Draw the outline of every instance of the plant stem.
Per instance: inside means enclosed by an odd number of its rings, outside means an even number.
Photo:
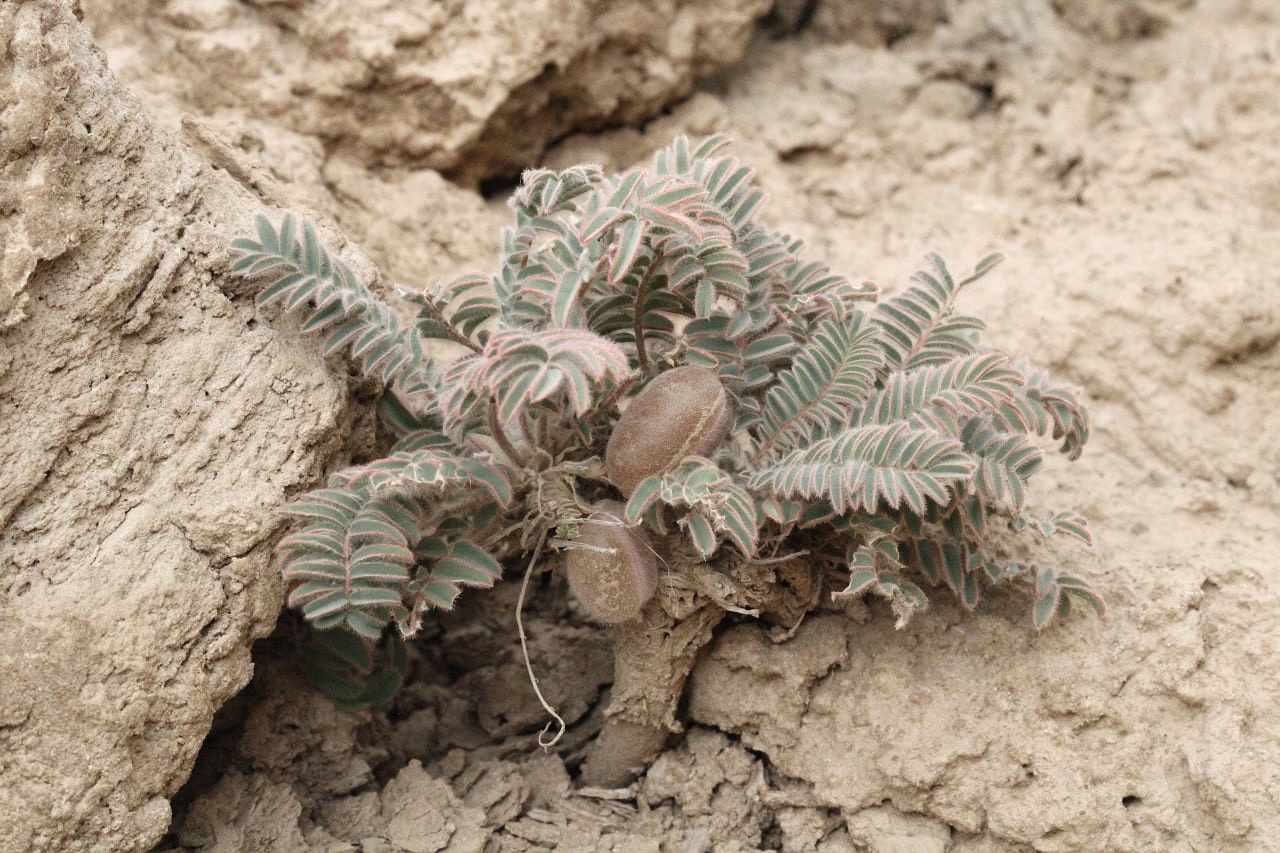
[[[451,340],[464,346],[473,352],[478,353],[483,351],[483,347],[456,329],[450,321],[439,308],[427,299],[422,302],[423,307],[440,325],[446,332]]]
[[[619,399],[635,384],[637,377],[633,374],[617,384],[611,390],[608,395],[599,401],[592,413],[601,413],[607,415],[617,404]]]
[[[495,440],[514,466],[520,467],[523,459],[509,439],[499,420],[497,413],[497,403],[496,399],[491,398],[488,407],[488,417],[491,434]]]
[[[601,733],[589,750],[580,781],[589,787],[618,788],[629,784],[657,758],[670,732],[680,730],[676,715],[686,681],[699,651],[710,641],[714,627],[727,612],[709,602],[677,619],[663,607],[662,600],[667,593],[660,591],[637,619],[621,626],[615,640],[615,673],[611,701]]]
[[[640,370],[646,374],[650,368],[644,341],[644,308],[649,283],[655,269],[664,256],[660,255],[652,260],[638,286],[635,304],[635,310],[633,322],[633,331]]]

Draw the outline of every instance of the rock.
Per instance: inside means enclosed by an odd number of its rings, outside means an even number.
[[[928,33],[934,27],[947,19],[948,3],[943,0],[864,0],[856,3],[838,2],[834,0],[817,0],[809,26],[822,38],[835,41],[850,39],[867,46],[880,46],[894,43],[914,34]]]
[[[386,836],[396,847],[406,853],[462,853],[466,851],[483,849],[486,833],[482,826],[483,810],[461,802],[446,782],[429,776],[418,761],[411,761],[386,785],[381,798],[381,825]]]
[[[348,419],[345,383],[330,375],[313,344],[261,322],[243,285],[225,277],[228,240],[248,229],[263,205],[224,171],[214,170],[144,119],[138,101],[113,78],[71,1],[0,4],[0,40],[8,46],[0,86],[0,198],[5,217],[0,289],[0,584],[0,849],[7,851],[149,850],[169,828],[169,799],[185,781],[218,708],[251,678],[250,643],[272,630],[283,596],[270,545],[282,499],[315,481]]]
[[[640,123],[690,93],[696,79],[733,63],[744,53],[755,19],[769,11],[770,0],[677,0],[657,4],[642,0],[589,4],[568,0],[477,0],[414,4],[375,0],[331,4],[196,2],[155,5],[133,0],[106,0],[88,4],[87,16],[105,45],[132,71],[125,79],[142,89],[173,84],[163,95],[184,109],[205,114],[239,110],[324,140],[330,150],[368,163],[431,167],[465,182],[511,178],[539,159],[546,144],[575,130]]]
[[[180,844],[220,853],[255,850],[269,850],[281,853],[306,853],[314,848],[307,844],[298,826],[302,805],[287,783],[270,781],[260,773],[247,778],[234,771],[223,777],[211,791],[194,804],[177,838]]]
[[[571,728],[538,777],[527,769],[541,723],[511,626],[512,590],[425,646],[437,680],[411,684],[395,733],[367,738],[291,680],[261,678],[235,749],[204,751],[208,781],[185,789],[168,839],[179,850],[397,851],[393,841],[516,849],[743,850],[757,836],[784,850],[1223,850],[1271,850],[1280,834],[1279,595],[1271,544],[1280,540],[1280,302],[1275,298],[1280,200],[1275,4],[1167,0],[947,0],[946,17],[873,51],[814,24],[792,41],[756,40],[751,60],[651,125],[572,139],[557,156],[626,168],[675,134],[730,130],[772,197],[764,216],[803,237],[837,270],[899,287],[928,247],[962,268],[992,248],[1007,253],[1006,265],[965,294],[961,309],[986,318],[992,341],[1088,389],[1096,436],[1070,471],[1049,462],[1036,489],[1048,506],[1084,510],[1095,527],[1095,552],[1039,542],[1038,558],[1101,581],[1112,609],[1106,621],[1075,615],[1039,635],[1027,623],[1026,598],[1000,591],[967,616],[939,589],[931,610],[897,633],[882,603],[810,616],[785,643],[776,628],[736,623],[703,654],[678,723],[687,728],[638,788],[641,806],[570,793],[568,773],[601,720],[600,685],[608,680],[607,644],[563,616],[564,585],[549,575],[527,614],[535,671]],[[324,138],[317,98],[337,117],[346,91],[308,90],[302,74],[234,85],[277,111],[219,92],[209,81],[240,75],[193,50],[221,40],[231,61],[259,62],[219,22],[306,22],[342,3],[86,0],[85,10],[139,101],[114,85],[66,0],[0,4],[0,241],[0,724],[0,850],[149,850],[169,822],[167,796],[182,782],[215,706],[249,676],[248,642],[270,625],[280,596],[263,542],[277,495],[312,482],[348,412],[344,390],[318,367],[318,349],[253,316],[249,286],[224,278],[226,242],[260,210],[253,194],[296,206],[304,189],[393,272],[416,285],[484,264],[467,256],[503,213],[416,162],[367,172],[359,128]],[[195,159],[137,118],[141,102],[200,151]],[[322,85],[339,74],[298,50]],[[287,47],[315,37],[316,23],[297,36],[270,30]],[[218,115],[178,120],[203,97]],[[883,0],[847,8],[907,9],[912,0]]]
[[[1069,23],[1089,35],[1109,41],[1124,41],[1155,36],[1168,26],[1177,12],[1193,6],[1194,0],[1053,0],[1054,9]]]

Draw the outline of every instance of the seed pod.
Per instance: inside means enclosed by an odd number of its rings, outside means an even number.
[[[609,500],[579,526],[577,541],[589,547],[570,549],[566,557],[566,571],[572,591],[591,615],[602,622],[613,623],[623,622],[635,618],[656,590],[658,575],[655,555],[641,532],[622,526],[623,504]]]
[[[606,472],[612,482],[628,497],[647,476],[662,474],[674,468],[688,455],[707,455],[718,446],[727,433],[731,418],[728,396],[714,371],[695,366],[684,366],[659,374],[635,396],[623,414],[609,439],[605,455]]]

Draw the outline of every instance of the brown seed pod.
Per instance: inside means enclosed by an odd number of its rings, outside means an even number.
[[[727,393],[714,371],[695,366],[683,366],[659,374],[634,397],[617,424],[606,447],[605,468],[610,480],[628,497],[645,477],[668,472],[689,455],[708,455],[724,439],[730,424],[731,412]]]
[[[641,532],[622,525],[623,505],[615,501],[607,501],[585,521],[580,523],[577,542],[590,547],[570,549],[566,556],[566,571],[572,591],[591,615],[602,622],[619,623],[635,618],[656,590],[658,579],[656,557]]]

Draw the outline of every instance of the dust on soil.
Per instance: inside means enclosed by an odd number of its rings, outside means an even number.
[[[1275,678],[1280,623],[1274,556],[1280,536],[1280,18],[1269,1],[983,0],[979,2],[878,4],[917,13],[841,20],[838,4],[823,4],[798,32],[761,29],[744,60],[646,127],[570,137],[545,156],[551,166],[591,159],[613,168],[636,162],[677,134],[728,131],[772,197],[764,215],[844,273],[898,287],[930,248],[962,266],[997,248],[1009,261],[964,298],[966,309],[987,319],[992,342],[1086,389],[1096,430],[1081,462],[1051,466],[1037,479],[1036,500],[1086,513],[1098,542],[1091,551],[1047,543],[1040,554],[1096,581],[1112,607],[1105,622],[1080,614],[1037,636],[1021,596],[997,594],[972,616],[938,595],[931,610],[898,633],[878,606],[818,613],[784,644],[750,621],[727,622],[693,674],[683,734],[630,791],[574,792],[572,776],[599,722],[610,678],[607,633],[584,622],[559,580],[543,576],[526,618],[534,667],[549,698],[571,724],[565,740],[548,755],[534,744],[545,719],[527,684],[513,625],[514,584],[466,600],[418,643],[412,682],[389,714],[344,715],[305,688],[289,650],[291,621],[259,650],[256,681],[220,718],[187,789],[178,798],[167,850],[465,851],[472,850],[1102,851],[1280,850],[1280,688]],[[503,218],[499,204],[450,188],[466,227],[436,246],[414,245],[415,217],[427,215],[414,181],[440,190],[441,179],[427,170],[395,177],[325,156],[313,138],[257,122],[254,139],[283,182],[304,186],[396,277],[422,285],[465,268],[487,268]],[[112,62],[129,64],[128,46],[117,40]]]

